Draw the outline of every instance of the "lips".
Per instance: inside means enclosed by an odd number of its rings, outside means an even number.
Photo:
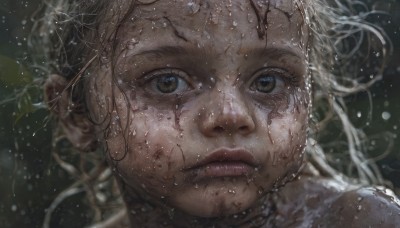
[[[198,181],[209,178],[224,177],[234,177],[247,176],[254,171],[257,166],[255,160],[253,156],[249,151],[242,149],[233,149],[223,148],[217,150],[213,152],[204,159],[189,168],[184,170],[192,173],[193,177],[192,181]]]

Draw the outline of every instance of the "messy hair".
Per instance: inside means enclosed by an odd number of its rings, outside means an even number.
[[[377,81],[381,79],[386,58],[391,50],[391,45],[383,30],[378,26],[368,21],[368,17],[379,12],[369,11],[362,2],[355,0],[292,0],[302,12],[304,21],[308,25],[311,39],[307,52],[308,56],[310,77],[307,85],[311,91],[310,124],[306,149],[309,159],[309,164],[316,169],[316,174],[333,178],[344,184],[382,184],[383,180],[374,160],[367,157],[365,143],[367,138],[363,131],[354,126],[347,114],[346,97],[364,91]],[[99,45],[95,40],[106,43],[115,41],[115,31],[102,32],[100,26],[105,17],[110,14],[110,5],[119,5],[120,0],[113,1],[101,0],[43,0],[42,16],[35,19],[34,34],[30,43],[33,50],[39,57],[37,62],[46,75],[56,73],[64,76],[69,83],[66,89],[71,94],[71,102],[77,103],[81,112],[85,112],[85,104],[83,87],[86,69],[92,61],[101,61],[102,52],[107,51],[108,45]],[[98,194],[105,187],[112,188],[113,178],[103,159],[87,154],[79,156],[93,168],[88,171],[77,168],[63,160],[54,152],[55,160],[69,173],[77,177],[77,182],[61,193],[50,207],[47,214],[45,224],[49,222],[51,213],[63,199],[78,192],[86,192],[95,212],[94,220],[99,221],[104,215],[99,205],[108,201]],[[323,142],[323,131],[330,131],[331,124],[338,124],[346,146],[339,147],[335,144]],[[119,17],[114,30],[129,16],[136,5],[151,4],[157,0],[148,1],[132,0],[128,8],[112,8],[121,12],[113,12]],[[360,67],[367,62],[374,65],[371,69],[371,77],[363,77],[360,73]],[[112,190],[113,194],[106,196],[121,204],[118,192]],[[63,138],[61,131],[55,131],[54,150],[56,151],[57,139]],[[373,52],[375,54],[373,61],[363,57]],[[339,157],[341,162],[337,162]]]

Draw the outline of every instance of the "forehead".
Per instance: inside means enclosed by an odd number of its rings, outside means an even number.
[[[308,39],[308,34],[301,9],[294,0],[266,0],[262,1],[248,0],[221,0],[217,1],[205,0],[161,0],[137,1],[133,2],[120,0],[113,3],[112,25],[118,24],[117,38],[119,42],[127,42],[134,41],[136,47],[139,48],[144,45],[154,45],[160,42],[190,44],[198,46],[210,46],[214,48],[227,48],[228,44],[238,43],[257,46],[262,45],[267,46],[276,44],[296,47],[300,51],[304,50],[304,46]],[[224,43],[224,45],[215,46],[217,42]]]

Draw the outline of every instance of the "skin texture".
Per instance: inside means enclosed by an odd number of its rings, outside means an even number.
[[[162,224],[173,227],[195,226],[274,226],[278,227],[321,226],[332,227],[334,223],[358,225],[352,216],[357,210],[341,209],[345,203],[365,193],[332,188],[324,182],[316,180],[295,180],[289,187],[279,188],[290,180],[295,178],[304,162],[304,151],[307,134],[309,93],[306,88],[307,76],[307,53],[308,33],[303,21],[301,10],[291,1],[273,1],[257,4],[250,1],[201,1],[197,3],[185,1],[157,1],[153,4],[136,6],[121,23],[112,35],[116,38],[108,43],[101,42],[105,51],[101,55],[101,60],[89,68],[90,76],[85,84],[86,102],[93,125],[83,118],[59,118],[70,140],[78,147],[90,144],[87,135],[95,135],[106,150],[106,157],[116,176],[127,207],[129,217],[132,225],[146,225],[150,227]],[[100,29],[108,32],[116,23],[118,9],[126,7],[116,4]],[[49,83],[46,90],[50,102],[55,91],[61,91],[62,83]],[[179,86],[166,93],[169,84],[162,81],[169,77],[179,81]],[[306,197],[313,194],[327,201],[322,206]],[[204,163],[214,152],[224,152],[211,163]],[[61,100],[56,109],[62,112],[68,109],[67,102]],[[378,205],[380,201],[372,197],[366,205]],[[334,215],[328,213],[326,205],[337,211]],[[322,213],[329,215],[327,219],[319,219]],[[391,210],[399,210],[398,206],[387,206]]]
[[[159,1],[149,6],[140,6],[132,15],[142,14],[136,21],[123,23],[117,35],[121,50],[116,50],[115,66],[101,66],[89,84],[89,106],[95,120],[101,121],[102,117],[111,111],[111,125],[104,141],[109,153],[109,162],[115,169],[124,190],[131,194],[144,192],[154,200],[164,202],[173,207],[199,217],[211,217],[227,215],[240,212],[252,206],[264,194],[276,188],[298,171],[302,163],[307,123],[307,92],[305,88],[306,60],[303,42],[300,11],[294,10],[290,19],[279,9],[271,8],[268,14],[271,25],[263,39],[258,36],[255,11],[248,2],[204,2],[200,11],[190,16],[177,13],[185,10],[188,2],[177,2]],[[207,172],[207,166],[200,171],[191,169],[215,151],[223,149],[247,151],[254,161],[250,171],[236,177],[227,176],[201,178],[199,173]],[[165,71],[176,71],[182,85],[173,93],[161,93],[155,84]],[[257,91],[254,84],[260,75],[268,75],[277,81],[274,89],[266,93]],[[107,97],[115,97],[115,106],[100,105],[107,102]],[[112,74],[116,78],[119,88],[112,89]],[[209,19],[214,13],[219,21]],[[128,47],[133,39],[135,47]],[[268,5],[264,5],[263,11],[267,10]],[[249,16],[254,21],[249,23]]]

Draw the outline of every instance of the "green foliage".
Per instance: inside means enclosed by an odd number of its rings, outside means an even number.
[[[14,87],[21,87],[25,86],[33,81],[32,75],[23,65],[18,63],[14,60],[8,57],[1,55],[0,56],[0,81],[2,84]]]
[[[44,107],[40,102],[35,104],[35,102],[39,101],[41,96],[41,90],[38,84],[34,82],[34,77],[32,74],[23,64],[19,63],[15,60],[3,55],[0,55],[0,86],[7,90],[3,96],[6,96],[0,100],[0,105],[8,103],[13,103],[16,105],[14,114],[14,118],[15,123],[28,114],[32,113],[41,108]]]

